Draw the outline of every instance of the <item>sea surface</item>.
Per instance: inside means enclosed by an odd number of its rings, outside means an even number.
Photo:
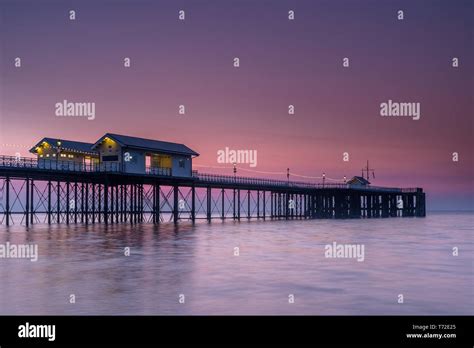
[[[425,315],[444,314],[474,314],[473,239],[474,213],[428,213],[427,218],[401,218],[352,220],[234,221],[190,224],[182,221],[178,226],[169,223],[156,226],[151,224],[133,225],[35,225],[29,228],[22,226],[0,226],[0,243],[33,243],[38,245],[38,260],[0,258],[0,314],[132,315],[177,314],[181,315],[220,314],[386,315],[391,314]],[[354,258],[325,258],[325,245],[339,243],[364,245],[364,259],[361,263]],[[453,248],[458,248],[458,256],[453,256]],[[125,248],[130,248],[130,256],[125,255]],[[403,303],[399,303],[399,294],[403,295]],[[76,303],[70,302],[73,293]]]

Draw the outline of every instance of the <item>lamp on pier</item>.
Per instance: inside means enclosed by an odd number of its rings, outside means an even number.
[[[56,163],[60,162],[59,161],[59,159],[61,152],[61,148],[62,142],[59,140],[57,140],[57,150]]]

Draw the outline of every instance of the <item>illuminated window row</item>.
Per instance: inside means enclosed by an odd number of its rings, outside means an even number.
[[[70,154],[66,155],[67,154],[60,154],[60,157],[67,158],[65,157],[70,158],[74,158],[74,155]],[[42,154],[38,156],[41,158],[45,157],[49,158],[50,156],[50,154],[42,155]],[[56,154],[52,154],[52,157],[56,157]]]

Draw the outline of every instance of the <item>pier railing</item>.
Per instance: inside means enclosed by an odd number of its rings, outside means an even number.
[[[170,168],[152,167],[146,167],[146,174],[151,175],[167,176],[171,176],[172,174],[172,169]]]
[[[38,159],[34,158],[10,156],[0,156],[0,167],[19,168],[25,168],[40,169],[73,172],[121,172],[120,167],[118,163],[114,162],[90,163],[77,162],[68,160],[62,160],[54,158],[42,158]],[[146,167],[146,174],[162,176],[171,176],[171,168],[166,168]]]
[[[118,172],[119,168],[118,163],[107,162],[99,163],[86,163],[55,159],[39,159],[23,157],[9,156],[0,156],[0,167],[19,168],[28,168],[63,171],[84,172]]]
[[[367,191],[367,190],[381,192],[416,192],[421,189],[415,188],[398,188],[374,186],[360,186],[350,185],[346,183],[314,183],[294,181],[277,180],[261,178],[236,176],[223,175],[200,173],[197,171],[193,171],[193,177],[203,182],[207,182],[213,184],[241,184],[252,185],[269,186],[287,188],[299,188],[322,189],[351,189]]]
[[[37,168],[41,169],[56,170],[63,171],[86,172],[118,172],[119,168],[118,163],[111,162],[95,163],[84,163],[69,161],[40,160],[38,162]]]
[[[350,187],[346,184],[331,183],[325,184],[302,182],[280,180],[260,178],[250,177],[234,176],[220,175],[214,174],[200,173],[196,171],[193,171],[193,177],[197,178],[200,181],[212,183],[229,184],[243,184],[250,185],[273,186],[283,187],[306,188],[347,188]]]
[[[367,190],[371,190],[381,192],[416,192],[420,189],[416,188],[404,188],[386,187],[374,186],[370,185],[368,186],[350,186],[351,189],[358,190],[362,190],[366,191]]]
[[[2,156],[4,155],[0,156],[0,166],[3,167],[8,167],[29,168],[37,168],[38,164],[37,159],[33,158],[29,158],[12,156]]]

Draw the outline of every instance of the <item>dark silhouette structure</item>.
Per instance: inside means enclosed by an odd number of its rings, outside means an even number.
[[[63,166],[59,163],[50,169],[38,163],[38,159],[0,156],[0,224],[69,223],[132,223],[173,221],[205,219],[209,221],[216,219],[290,219],[420,217],[425,217],[425,194],[421,188],[391,188],[366,185],[344,184],[319,184],[245,177],[204,174],[193,171],[191,177],[178,177],[150,171],[140,174],[122,172],[117,166]]]

